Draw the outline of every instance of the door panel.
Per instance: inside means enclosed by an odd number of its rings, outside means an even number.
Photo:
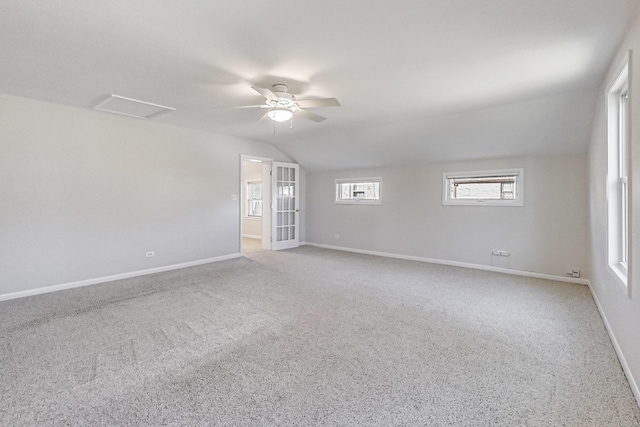
[[[262,166],[263,197],[262,238],[262,249],[271,250],[272,230],[271,222],[272,216],[271,202],[272,198],[271,185],[271,162],[263,161]]]
[[[298,247],[299,243],[298,235],[299,213],[299,164],[279,162],[272,162],[272,250],[278,250]]]

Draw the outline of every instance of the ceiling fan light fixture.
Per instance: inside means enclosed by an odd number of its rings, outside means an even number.
[[[287,121],[291,119],[293,115],[293,113],[290,109],[282,107],[275,107],[270,109],[267,114],[270,119],[277,122],[283,122]]]

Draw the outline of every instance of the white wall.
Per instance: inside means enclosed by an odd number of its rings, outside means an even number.
[[[491,252],[496,249],[511,252],[509,268],[546,274],[563,275],[566,267],[577,267],[585,269],[588,261],[588,233],[587,170],[586,155],[568,155],[553,157],[534,157],[450,163],[439,163],[408,167],[307,174],[306,186],[307,208],[307,242],[403,255],[492,266]],[[525,196],[524,207],[442,206],[442,174],[446,172],[512,168],[525,168]],[[337,205],[333,203],[335,178],[341,178],[382,176],[382,206]]]
[[[640,35],[640,17],[638,17],[615,55],[610,68],[600,87],[589,153],[589,177],[590,195],[591,241],[592,290],[600,306],[619,352],[620,357],[637,399],[640,403],[640,393],[637,388],[640,377],[640,114]],[[605,93],[616,74],[625,54],[630,48],[634,51],[631,63],[632,73],[630,82],[631,122],[631,207],[630,224],[631,228],[630,269],[629,281],[632,294],[630,298],[608,271],[606,254],[607,244],[606,180],[607,168],[607,126]]]
[[[248,154],[288,161],[287,157],[269,145],[157,123],[4,95],[0,95],[0,295],[234,254],[240,253],[240,199],[232,201],[231,194],[240,195],[240,154]],[[145,258],[146,251],[155,251],[155,258]]]

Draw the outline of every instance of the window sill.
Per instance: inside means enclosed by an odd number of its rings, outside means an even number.
[[[626,294],[629,295],[628,278],[628,272],[620,266],[616,265],[611,265],[611,263],[608,267],[609,271],[614,279]]]
[[[382,205],[382,201],[380,200],[337,200],[333,202],[335,203],[333,204],[347,205]]]
[[[442,202],[444,206],[501,206],[520,207],[524,206],[524,200],[512,200],[508,201],[492,200],[480,200],[476,199],[460,200],[452,200],[448,199]]]
[[[262,217],[252,216],[245,216],[244,219],[254,221],[261,221],[262,219]]]

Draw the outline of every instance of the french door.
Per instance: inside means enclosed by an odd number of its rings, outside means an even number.
[[[272,231],[271,236],[272,242],[272,250],[278,250],[299,247],[299,164],[279,162],[274,161],[272,164],[272,221]]]

